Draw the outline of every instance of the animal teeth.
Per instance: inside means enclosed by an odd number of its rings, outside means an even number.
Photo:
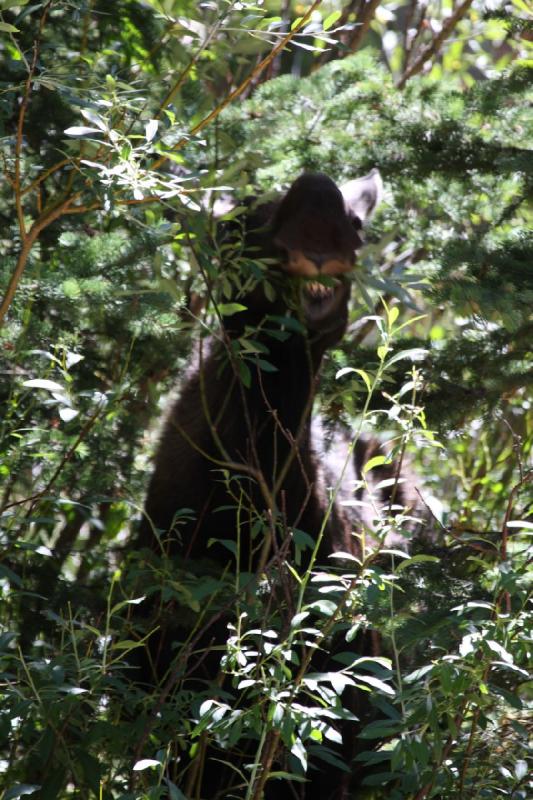
[[[307,292],[314,297],[321,298],[325,298],[331,296],[335,290],[333,288],[317,282],[312,282],[306,285]]]

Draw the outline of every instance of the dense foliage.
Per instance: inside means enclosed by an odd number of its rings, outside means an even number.
[[[191,757],[201,770],[206,750],[241,770],[232,797],[260,799],[266,780],[300,785],[322,765],[337,761],[337,722],[348,717],[342,690],[355,684],[368,698],[356,762],[363,798],[527,798],[529,538],[531,534],[532,249],[531,63],[524,58],[528,37],[525,5],[445,4],[440,18],[436,4],[278,4],[247,3],[135,2],[28,3],[0,1],[0,151],[4,180],[0,187],[1,365],[0,788],[2,800],[21,797],[196,798],[194,777],[182,778]],[[354,280],[349,334],[325,362],[317,405],[327,430],[342,430],[353,448],[360,435],[379,435],[412,472],[418,492],[414,508],[380,510],[371,533],[379,545],[393,530],[400,544],[388,553],[368,547],[362,560],[325,570],[261,575],[254,594],[247,575],[218,575],[208,563],[186,570],[163,556],[155,567],[128,544],[141,512],[154,436],[166,394],[185,374],[195,340],[217,330],[250,265],[221,249],[214,201],[279,191],[304,169],[321,170],[341,182],[379,166],[386,195],[373,220]],[[205,646],[205,625],[224,610],[228,642],[219,644],[224,684],[189,685],[181,652],[159,686],[146,688],[131,679],[132,666],[153,624],[140,610],[155,596],[190,619],[192,649]],[[337,652],[323,673],[310,661],[314,647],[332,648]],[[369,497],[384,461],[378,457],[360,480]],[[242,339],[239,354],[244,382],[254,342]],[[370,656],[360,643],[379,633],[381,654]],[[252,276],[269,290],[267,264],[254,264]],[[279,583],[290,599],[279,602]],[[310,547],[304,531],[297,546]]]

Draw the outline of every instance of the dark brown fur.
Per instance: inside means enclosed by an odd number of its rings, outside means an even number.
[[[368,195],[372,175],[353,188],[348,198],[325,175],[305,175],[297,179],[280,203],[249,212],[245,220],[244,253],[248,258],[276,259],[276,264],[269,266],[269,280],[276,288],[275,300],[267,299],[261,284],[236,300],[247,309],[225,318],[221,336],[199,350],[197,369],[183,387],[164,424],[156,456],[137,545],[178,555],[183,561],[209,558],[222,570],[235,557],[221,544],[207,544],[212,540],[228,540],[240,542],[238,570],[254,573],[271,563],[277,552],[290,561],[292,529],[296,527],[316,539],[323,524],[326,506],[322,477],[313,452],[311,437],[311,411],[324,352],[339,342],[345,332],[348,316],[349,284],[343,276],[354,264],[356,249],[362,244],[359,232],[365,215],[360,210],[377,202],[374,194],[365,205],[360,196],[363,186]],[[344,515],[334,506],[317,557],[324,564],[331,551],[355,552],[357,548]],[[245,384],[236,341],[244,335],[258,342],[262,353],[246,358],[250,385]],[[305,797],[328,798],[330,789],[340,797],[340,785],[319,789],[320,778]],[[334,287],[309,286],[301,277],[336,276]],[[192,519],[176,515],[182,509],[192,509]],[[284,323],[280,318],[290,315],[297,325]],[[157,652],[165,652],[159,637]],[[257,535],[257,519],[264,525]],[[279,798],[280,782],[274,793]]]

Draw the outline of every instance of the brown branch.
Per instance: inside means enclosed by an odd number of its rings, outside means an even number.
[[[267,735],[261,766],[261,773],[253,791],[252,800],[261,800],[266,783],[269,777],[272,765],[277,749],[280,736],[280,730],[271,730]]]
[[[360,12],[361,3],[364,3],[364,0],[351,0],[344,8],[335,26],[339,29],[339,45],[346,45],[347,35],[347,31],[343,29],[348,24],[350,16],[355,13],[357,7],[359,10],[358,15]],[[331,47],[323,50],[320,56],[317,57],[313,70],[326,64],[335,57],[334,49]]]
[[[533,479],[533,470],[529,470],[513,488],[510,493],[502,529],[502,539],[500,555],[503,562],[507,556],[507,528],[512,511],[515,498],[523,486]],[[456,743],[456,737],[450,734],[445,745],[440,758],[434,768],[431,780],[422,787],[415,796],[413,800],[424,800],[432,789],[438,769],[448,757]],[[472,752],[474,744],[474,738],[478,722],[480,710],[479,706],[473,710],[472,719],[472,724],[465,753],[465,758],[460,775],[460,796],[462,797],[467,768]],[[465,720],[470,700],[465,697],[455,718],[455,725],[458,730]],[[508,592],[504,592],[497,601],[496,607],[493,613],[493,619],[497,617],[498,609],[504,599],[506,602],[506,613],[510,613],[511,609],[510,600]],[[486,681],[490,669],[490,665],[484,669],[482,681]],[[482,651],[480,650],[477,657],[481,657]]]
[[[441,46],[451,33],[458,23],[464,16],[472,4],[473,0],[464,0],[455,10],[449,18],[444,22],[441,30],[425,48],[423,48],[419,55],[413,62],[404,72],[397,83],[397,88],[402,89],[410,78],[419,73],[427,61],[434,57],[438,52]]]
[[[508,533],[508,526],[514,506],[514,502],[517,496],[524,485],[533,480],[533,468],[525,474],[515,486],[511,489],[504,518],[501,535],[500,557],[502,562],[507,561]],[[511,609],[511,602],[509,592],[505,590],[500,597],[498,603],[500,605],[505,602],[506,613],[510,613]]]
[[[440,757],[434,767],[431,780],[420,789],[414,797],[414,800],[424,800],[433,787],[437,773],[437,771],[448,757],[453,747],[455,740],[454,736],[450,734],[443,749]],[[462,703],[459,711],[454,718],[454,724],[457,730],[458,730],[463,723],[466,714],[466,710],[468,703],[467,699],[465,698]]]
[[[25,235],[22,242],[22,246],[15,269],[11,278],[5,295],[0,306],[0,326],[10,306],[23,273],[32,247],[42,231],[49,225],[65,213],[76,213],[75,210],[67,212],[68,207],[79,197],[79,193],[69,198],[54,208],[44,213],[34,222],[27,235]]]
[[[312,14],[318,7],[323,0],[315,0],[298,23],[271,51],[255,68],[244,81],[224,98],[224,100],[217,106],[203,119],[191,129],[187,137],[183,137],[173,146],[172,150],[177,150],[187,143],[189,137],[196,135],[198,133],[219,116],[222,111],[243,93],[246,89],[256,78],[289,43],[300,31],[310,18]],[[152,164],[152,169],[157,169],[167,160],[167,156],[163,155]]]
[[[42,230],[58,218],[64,213],[77,214],[98,208],[100,204],[82,205],[69,208],[79,197],[79,193],[66,200],[58,206],[38,218],[26,234],[22,204],[22,195],[36,187],[51,174],[67,164],[66,159],[53,166],[48,172],[41,176],[22,192],[20,188],[20,161],[24,120],[31,90],[31,83],[39,51],[37,39],[34,48],[34,57],[31,70],[26,83],[26,89],[19,116],[17,135],[16,156],[14,181],[16,189],[16,203],[22,242],[22,247],[15,269],[0,307],[0,326],[10,306],[24,270],[31,250]],[[241,95],[249,85],[288,44],[307,22],[316,8],[321,4],[322,0],[315,0],[295,27],[272,50],[257,66],[248,77],[202,120],[192,128],[189,135],[194,136],[216,118],[230,103]],[[39,30],[39,37],[43,29],[52,0],[49,0],[42,14]],[[168,159],[163,155],[152,165],[152,169],[156,169]],[[127,204],[147,203],[157,199],[151,197],[138,201],[126,201]],[[182,138],[172,149],[178,149],[186,142],[188,138]]]
[[[58,162],[40,175],[33,182],[23,189],[21,191],[21,197],[34,190],[51,175],[66,165],[71,163],[76,165],[76,159],[67,157]]]
[[[25,237],[26,231],[22,201],[21,182],[21,159],[25,118],[32,90],[33,79],[39,55],[40,49],[41,37],[51,4],[52,0],[49,0],[44,7],[39,23],[38,33],[33,45],[33,58],[25,84],[24,92],[19,111],[17,126],[15,149],[15,172],[14,176],[15,192],[15,201],[21,239]]]
[[[368,0],[368,2],[364,2],[361,7],[357,16],[355,24],[355,29],[348,42],[348,46],[353,53],[358,49],[374,18],[376,11],[382,0]]]
[[[223,21],[231,10],[231,4],[224,14],[219,18],[201,44],[191,58],[189,62],[181,72],[173,86],[169,91],[160,106],[155,118],[158,119],[166,107],[170,104],[181,87],[187,78],[189,74],[198,61],[201,55],[209,45],[221,26]]]
[[[416,26],[415,32],[410,41],[408,37],[408,26],[410,26],[412,20],[407,20],[406,23],[404,43],[404,64],[403,69],[404,73],[408,69],[416,45],[423,31],[427,26],[426,18],[427,6],[422,6]],[[416,6],[417,0],[412,0],[411,17],[414,17],[414,13]]]

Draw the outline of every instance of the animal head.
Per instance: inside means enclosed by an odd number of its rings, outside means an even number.
[[[338,276],[353,269],[355,261],[355,252],[362,246],[361,229],[382,198],[382,182],[378,169],[373,169],[367,176],[343,184],[340,189],[328,176],[318,173],[303,174],[292,185],[278,206],[272,224],[272,233],[275,243],[283,253],[283,268],[291,274],[309,278],[323,276]]]
[[[346,321],[349,286],[342,277],[354,267],[356,252],[362,245],[361,229],[381,200],[383,190],[381,176],[375,168],[367,176],[343,184],[340,188],[325,174],[304,174],[295,181],[279,204],[272,220],[270,233],[281,256],[280,265],[287,274],[307,279],[302,296],[305,318],[310,329],[324,329],[337,318],[337,326],[342,320]],[[327,282],[319,282],[324,277],[331,279]]]
[[[355,265],[356,252],[363,244],[361,229],[381,200],[383,188],[381,178],[376,168],[367,175],[337,187],[333,180],[321,173],[304,173],[291,186],[285,195],[278,201],[256,199],[245,201],[246,211],[240,224],[231,221],[224,231],[230,241],[240,241],[236,231],[244,232],[243,251],[251,258],[268,260],[277,274],[274,284],[284,284],[275,300],[268,299],[260,286],[249,295],[246,303],[258,321],[267,314],[283,315],[287,297],[294,298],[292,285],[287,293],[284,278],[299,279],[298,298],[308,330],[313,333],[327,334],[322,344],[329,346],[343,335],[347,321],[350,286],[345,276]],[[227,214],[231,207],[227,198],[222,198],[215,203],[214,216]],[[237,331],[246,321],[241,314],[230,320]]]

